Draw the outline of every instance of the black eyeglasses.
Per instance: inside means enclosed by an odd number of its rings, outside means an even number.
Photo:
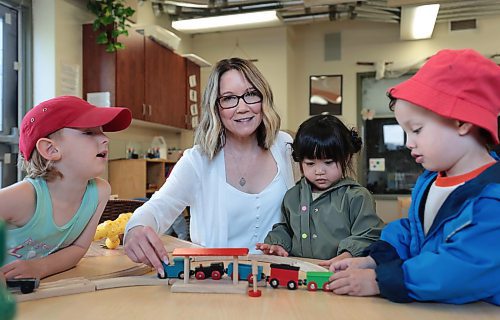
[[[254,104],[258,103],[262,101],[262,96],[259,91],[254,90],[244,93],[245,94],[239,96],[235,95],[232,95],[222,96],[217,99],[219,106],[223,109],[230,109],[236,107],[238,104],[240,99],[244,99],[242,100],[247,104]]]

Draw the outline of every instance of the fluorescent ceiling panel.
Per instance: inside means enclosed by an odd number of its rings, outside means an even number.
[[[415,6],[405,6],[401,8],[400,36],[401,40],[409,40],[426,39],[431,38],[439,9],[439,4],[429,4],[431,5]]]
[[[264,27],[277,26],[281,24],[281,22],[275,10],[268,11],[264,11],[227,15],[181,20],[172,22],[172,27],[177,30],[186,33],[199,33],[216,31],[233,30]]]

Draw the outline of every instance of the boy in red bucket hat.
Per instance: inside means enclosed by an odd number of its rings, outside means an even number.
[[[498,245],[500,234],[500,163],[497,155],[488,151],[490,146],[499,142],[497,118],[500,111],[500,67],[472,50],[442,50],[430,59],[415,76],[389,90],[391,104],[398,122],[407,134],[407,145],[416,162],[421,164],[426,170],[419,178],[412,193],[412,201],[408,218],[392,222],[382,231],[381,240],[369,246],[367,257],[342,260],[332,266],[336,272],[331,279],[330,287],[336,294],[363,295],[373,295],[378,294],[395,302],[432,301],[459,304],[482,300],[500,306],[500,252]]]
[[[8,226],[7,235],[7,252],[5,264],[0,269],[7,279],[18,278],[42,278],[75,266],[87,251],[93,238],[99,220],[110,194],[110,185],[104,180],[97,177],[104,172],[106,166],[109,139],[102,131],[118,131],[127,128],[131,121],[131,112],[125,108],[101,108],[94,106],[79,98],[71,96],[61,96],[41,103],[29,111],[23,119],[21,124],[19,146],[22,166],[28,172],[25,180],[0,190],[0,219],[5,220]]]

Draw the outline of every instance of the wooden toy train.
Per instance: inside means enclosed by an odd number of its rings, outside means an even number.
[[[328,271],[306,271],[306,279],[299,279],[299,275],[300,267],[287,264],[270,263],[270,275],[266,276],[263,272],[263,267],[258,265],[257,280],[258,282],[264,279],[269,283],[272,288],[286,287],[290,290],[294,290],[303,285],[307,286],[307,290],[314,291],[321,289],[328,292],[327,284],[330,277],[333,273]],[[190,277],[194,275],[197,280],[201,280],[209,278],[215,280],[219,280],[225,273],[233,279],[233,264],[231,261],[225,269],[223,262],[214,262],[207,266],[200,265],[193,270],[190,270]],[[173,264],[169,265],[163,264],[165,275],[163,278],[175,278],[184,279],[184,259],[177,257],[173,259]],[[238,276],[239,280],[244,280],[253,283],[252,267],[250,264],[238,263]],[[158,277],[162,278],[159,274]]]

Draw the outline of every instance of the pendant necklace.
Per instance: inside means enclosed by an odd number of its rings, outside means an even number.
[[[244,177],[241,177],[239,181],[240,186],[243,187],[246,183],[246,181]]]
[[[232,153],[226,153],[229,155],[233,162],[237,171],[238,171],[240,178],[238,182],[241,188],[245,186],[247,182],[244,176],[246,175],[246,170],[245,173],[242,173],[238,165],[239,164],[241,164],[241,158],[237,159],[236,158]],[[248,168],[247,169],[248,171]]]

